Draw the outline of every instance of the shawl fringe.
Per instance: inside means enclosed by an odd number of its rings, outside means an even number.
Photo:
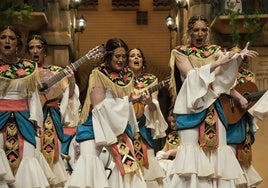
[[[80,123],[83,123],[86,119],[91,108],[91,104],[90,93],[93,91],[94,87],[104,87],[108,90],[111,90],[113,93],[115,98],[121,98],[125,96],[129,96],[134,90],[133,80],[133,76],[131,80],[128,84],[124,86],[120,86],[111,81],[108,77],[98,70],[98,68],[95,68],[92,72],[89,78],[87,94],[82,110],[80,117]]]
[[[40,87],[41,85],[41,83],[39,75],[38,68],[37,64],[35,62],[35,70],[29,75],[25,77],[17,79],[11,79],[3,77],[0,77],[0,94],[1,96],[5,96],[9,90],[11,88],[16,87],[19,92],[20,90],[20,96],[24,98],[28,96],[30,96],[35,92],[39,85]]]

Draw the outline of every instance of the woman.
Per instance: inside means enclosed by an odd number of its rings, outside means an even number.
[[[240,180],[239,184],[245,183],[243,176],[243,172],[231,148],[227,146],[226,135],[227,122],[218,99],[221,93],[225,93],[229,94],[233,97],[245,108],[247,107],[247,100],[232,88],[236,82],[238,66],[244,56],[253,57],[257,55],[256,51],[247,50],[249,43],[246,46],[240,53],[230,52],[222,52],[219,46],[209,44],[209,24],[206,18],[202,16],[192,16],[188,23],[187,37],[188,41],[187,45],[179,46],[172,50],[171,54],[170,65],[172,69],[171,86],[177,87],[171,87],[174,104],[174,113],[176,117],[176,126],[179,130],[180,144],[170,172],[171,176],[169,187],[194,187],[199,188],[206,187],[234,187],[238,186],[236,182]]]
[[[148,187],[164,187],[164,183],[163,180],[165,176],[164,172],[160,166],[155,156],[155,146],[154,139],[161,138],[167,136],[165,132],[168,126],[163,116],[159,105],[158,98],[158,90],[150,94],[150,88],[157,87],[158,85],[158,80],[156,76],[152,74],[145,72],[146,67],[146,63],[144,55],[140,48],[134,48],[129,50],[127,54],[127,64],[129,68],[133,71],[134,75],[134,84],[135,92],[138,96],[141,95],[141,99],[133,103],[134,108],[139,127],[139,131],[134,135],[134,139],[135,153],[139,163],[142,169],[144,178]]]
[[[112,187],[117,188],[130,187],[146,187],[144,180],[135,157],[133,146],[131,140],[134,134],[138,129],[133,107],[129,101],[131,100],[130,96],[133,89],[133,74],[130,69],[125,68],[127,47],[126,43],[121,39],[117,38],[113,38],[108,40],[105,46],[106,50],[103,60],[90,74],[87,95],[81,114],[81,120],[82,124],[79,124],[77,128],[76,140],[80,145],[80,155],[74,166],[74,170],[70,178],[67,183],[67,187],[92,187],[97,188]],[[108,181],[103,164],[99,157],[101,151],[103,146],[106,146],[113,157],[115,164]]]
[[[10,167],[16,180],[13,187],[49,187],[49,185],[43,170],[35,156],[35,149],[37,144],[35,138],[36,134],[36,130],[40,129],[43,125],[42,109],[38,93],[38,88],[40,81],[37,68],[37,64],[29,60],[20,58],[19,59],[18,54],[22,46],[21,36],[17,29],[11,26],[7,26],[0,29],[0,52],[1,56],[0,63],[0,88],[0,115],[1,119],[0,126],[0,148],[4,150],[8,159]]]
[[[61,144],[63,140],[63,126],[76,126],[77,121],[78,117],[78,110],[80,105],[79,98],[79,91],[78,87],[75,83],[75,79],[71,70],[65,78],[56,83],[44,93],[40,92],[41,101],[43,105],[44,122],[44,126],[43,133],[40,137],[40,148],[41,152],[50,166],[55,176],[50,182],[51,187],[63,187],[68,177],[65,167],[61,157]],[[28,38],[27,43],[27,51],[30,57],[33,61],[37,62],[38,66],[38,70],[40,74],[42,81],[46,81],[59,73],[63,68],[53,65],[49,65],[46,61],[47,50],[47,42],[43,36],[34,34]]]

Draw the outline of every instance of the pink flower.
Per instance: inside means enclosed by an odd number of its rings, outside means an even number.
[[[0,67],[0,71],[3,72],[7,71],[9,67],[9,65],[3,65],[1,66]]]
[[[127,75],[123,75],[123,79],[125,83],[128,79],[128,76]]]
[[[118,77],[118,74],[113,72],[113,73],[110,74],[111,78],[114,79]]]
[[[251,78],[248,74],[246,77],[245,75],[245,80],[250,81],[251,79]]]
[[[182,46],[181,45],[180,50],[185,51],[187,47],[186,46]]]
[[[194,51],[197,51],[197,48],[196,47],[192,47],[193,52]]]
[[[209,51],[205,51],[204,50],[203,55],[206,57],[210,56],[210,52]]]
[[[22,63],[26,66],[30,66],[31,64],[31,63],[27,61],[23,61]]]
[[[18,69],[16,72],[17,75],[20,76],[24,76],[25,74],[25,70],[23,69]]]
[[[138,88],[143,88],[144,87],[144,83],[142,82],[138,82],[137,85]]]

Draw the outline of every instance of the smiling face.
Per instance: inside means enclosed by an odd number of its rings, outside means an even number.
[[[18,42],[16,35],[13,31],[9,29],[4,29],[0,34],[0,53],[4,61],[5,60],[14,61],[18,58],[16,58],[16,54]]]
[[[121,47],[114,49],[113,55],[111,61],[109,65],[110,65],[110,69],[115,72],[119,72],[120,71],[125,67],[126,61],[126,52],[125,48]]]
[[[192,29],[190,31],[191,42],[191,46],[195,46],[195,47],[199,48],[205,45],[208,35],[208,30],[206,22],[205,22],[202,20],[197,20],[193,25]]]
[[[29,41],[28,46],[28,50],[30,58],[34,61],[38,63],[38,66],[42,66],[44,62],[45,55],[45,51],[43,45],[41,41],[37,39],[31,39],[33,40]]]
[[[140,50],[139,50],[135,48],[130,51],[129,50],[128,60],[128,64],[129,68],[133,71],[136,76],[136,74],[140,74],[142,73],[143,65],[143,58],[141,53]]]

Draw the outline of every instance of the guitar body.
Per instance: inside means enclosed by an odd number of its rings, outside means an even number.
[[[64,89],[61,82],[58,82],[54,84],[54,85],[42,92],[39,92],[39,95],[42,106],[44,106],[44,105],[47,101],[51,101],[59,99],[63,93],[63,89]],[[54,73],[47,69],[42,69],[39,73],[41,81],[42,82],[43,82],[49,79],[55,75]]]
[[[222,94],[219,99],[223,108],[223,110],[229,124],[234,124],[238,122],[247,111],[247,110],[242,109],[239,105],[237,101],[236,101],[230,96],[226,94]],[[247,99],[249,103],[248,108],[252,107],[257,101],[258,100],[250,100],[250,95],[253,93],[257,93],[258,91],[258,89],[254,82],[247,82],[242,84],[237,85],[234,89],[236,90]]]

